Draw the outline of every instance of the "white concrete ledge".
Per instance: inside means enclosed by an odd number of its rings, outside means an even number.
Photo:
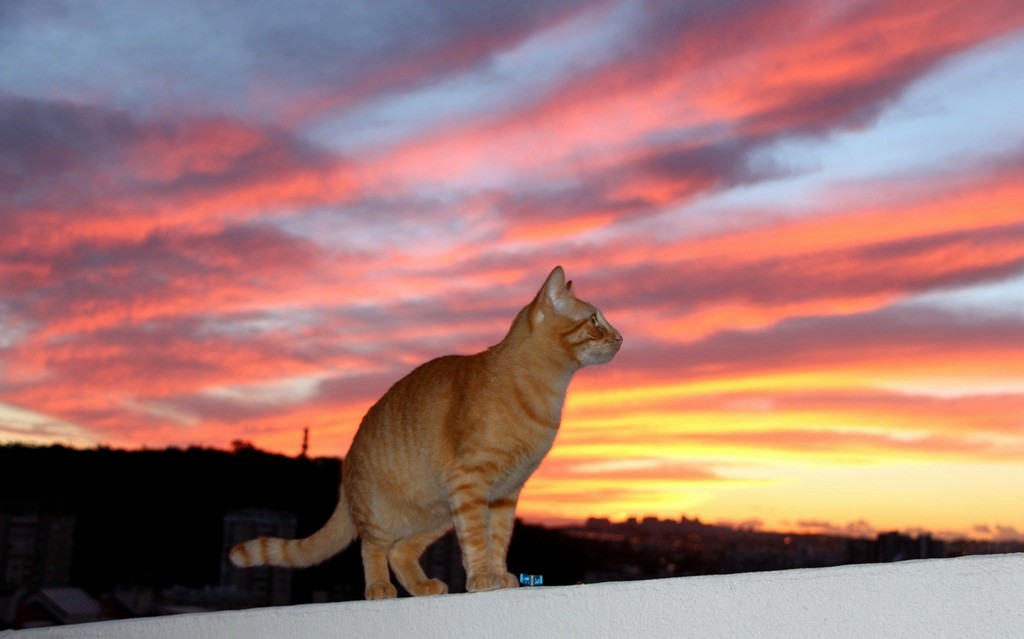
[[[446,639],[453,637],[846,637],[1024,637],[1024,554],[1016,554],[815,569],[576,586],[528,588],[482,593],[381,601],[308,605],[97,623],[47,629],[0,632],[0,639],[62,638],[151,639],[219,638],[224,639],[279,639],[285,637],[414,637]]]

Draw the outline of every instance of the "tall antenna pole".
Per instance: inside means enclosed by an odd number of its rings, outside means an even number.
[[[309,428],[304,426],[304,433],[301,453],[299,458],[305,458],[307,457],[309,438]]]

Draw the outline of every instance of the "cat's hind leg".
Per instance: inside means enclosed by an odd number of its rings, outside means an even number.
[[[398,580],[409,593],[416,596],[443,594],[448,593],[448,588],[445,583],[437,579],[431,579],[425,574],[419,561],[420,557],[429,545],[435,541],[445,532],[447,528],[442,528],[412,535],[396,542],[388,552],[388,560],[392,570]]]
[[[365,580],[365,598],[369,600],[393,598],[397,597],[397,590],[391,582],[388,567],[388,546],[364,538],[361,543],[361,549]]]

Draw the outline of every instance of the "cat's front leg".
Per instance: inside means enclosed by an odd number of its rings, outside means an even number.
[[[452,514],[467,576],[466,587],[469,592],[492,590],[503,587],[504,582],[503,575],[492,573],[489,548],[489,527],[490,509],[482,487],[468,482],[456,484],[453,489],[451,497]]]
[[[489,532],[489,560],[491,572],[499,578],[501,588],[511,588],[518,587],[519,582],[507,569],[507,553],[515,522],[515,512],[519,494],[518,490],[508,496],[494,501],[490,503]]]

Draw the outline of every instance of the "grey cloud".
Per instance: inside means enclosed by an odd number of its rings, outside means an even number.
[[[616,359],[616,369],[643,372],[656,370],[660,376],[682,379],[784,369],[797,369],[850,357],[865,358],[911,350],[977,351],[982,352],[1003,351],[1009,356],[1024,346],[1024,323],[1008,319],[978,319],[971,321],[944,312],[927,310],[887,309],[881,311],[848,315],[788,319],[772,327],[756,331],[724,331],[689,344],[636,341],[623,350]]]
[[[485,63],[495,51],[510,46],[542,26],[588,6],[587,0],[552,0],[528,3],[478,2],[383,0],[372,4],[316,1],[286,6],[271,0],[247,2],[181,2],[143,6],[131,1],[113,0],[96,5],[67,2],[7,2],[0,26],[0,77],[7,77],[0,90],[82,100],[102,89],[107,98],[123,108],[148,114],[155,104],[188,113],[231,112],[263,119],[277,117],[288,104],[281,99],[282,93],[298,93],[313,97],[343,93],[359,98]],[[58,48],[69,53],[68,58],[54,57],[49,52]]]
[[[341,165],[341,159],[279,128],[254,126],[221,117],[202,120],[140,120],[123,112],[89,106],[45,100],[0,97],[0,186],[16,195],[0,203],[0,215],[15,217],[21,210],[43,206],[51,210],[87,214],[90,207],[138,206],[142,203],[172,197],[183,199],[216,195],[241,186],[306,171],[328,171]],[[247,132],[257,141],[252,148],[232,154],[230,148],[214,167],[197,168],[185,162],[167,176],[148,175],[137,166],[144,160],[161,161],[161,157],[133,156],[137,145],[153,143],[187,153],[199,134],[191,129],[198,125],[213,130],[219,128]]]

